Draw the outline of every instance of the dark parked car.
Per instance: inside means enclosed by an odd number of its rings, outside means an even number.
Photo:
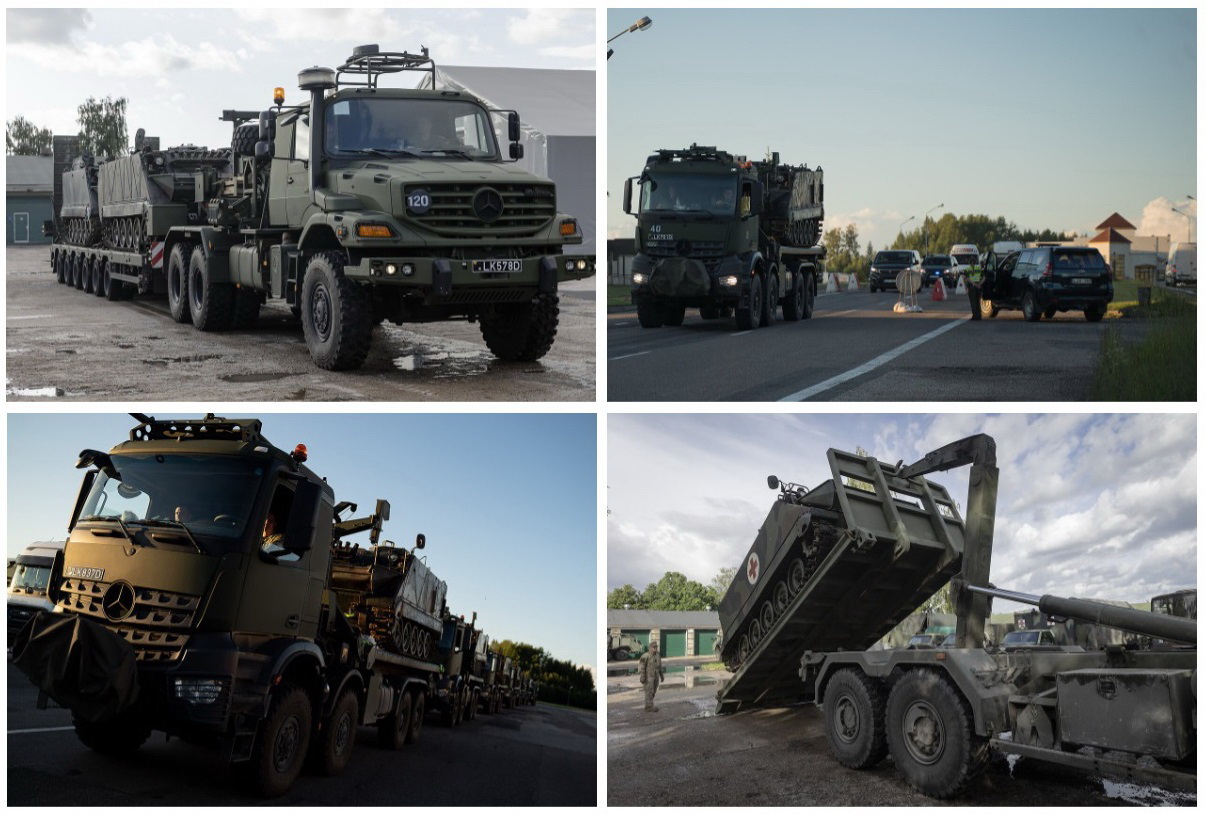
[[[940,276],[947,287],[956,284],[956,276],[952,271],[954,263],[949,255],[937,254],[926,256],[922,263],[924,285],[932,285]]]
[[[921,259],[919,253],[914,250],[884,250],[877,253],[872,263],[868,280],[869,289],[872,293],[876,291],[896,288],[895,282],[899,273],[907,269],[914,269],[919,273],[921,269]]]
[[[1026,249],[1000,257],[990,252],[984,264],[985,276],[982,301],[982,313],[993,318],[1003,309],[1020,309],[1027,321],[1037,321],[1043,316],[1050,318],[1057,312],[1083,310],[1087,321],[1100,321],[1113,297],[1113,288],[1109,271],[1100,253],[1095,248],[1067,246]]]

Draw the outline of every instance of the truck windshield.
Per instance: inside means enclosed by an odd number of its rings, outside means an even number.
[[[736,215],[736,180],[734,176],[714,175],[687,175],[679,173],[649,173],[642,185],[642,197],[641,212],[651,210],[689,212],[705,212],[717,215]]]
[[[14,590],[23,590],[27,592],[44,593],[47,587],[51,570],[51,566],[41,566],[22,564],[17,564],[9,587]]]
[[[475,103],[452,99],[368,98],[339,100],[326,108],[326,150],[329,155],[339,157],[381,154],[420,157],[465,157],[475,159],[494,159],[498,156],[493,126],[485,109]]]
[[[232,456],[165,454],[114,454],[111,459],[119,477],[111,477],[103,472],[97,475],[79,518],[79,522],[120,520],[125,523],[183,523],[194,536],[233,542],[241,538],[265,472],[263,462]]]

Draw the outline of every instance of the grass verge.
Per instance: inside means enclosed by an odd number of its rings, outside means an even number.
[[[616,285],[608,284],[607,289],[607,306],[631,306],[631,288],[627,285]]]
[[[1119,325],[1109,326],[1103,337],[1092,390],[1093,401],[1196,401],[1196,300],[1154,287],[1150,306],[1138,306],[1137,286],[1131,281],[1116,281],[1115,300],[1110,306],[1109,317],[1146,321],[1145,330],[1137,332],[1139,339],[1126,341]]]

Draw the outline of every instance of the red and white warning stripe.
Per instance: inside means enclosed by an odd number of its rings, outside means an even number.
[[[156,242],[152,244],[150,251],[150,265],[152,268],[161,269],[163,264],[164,242]]]

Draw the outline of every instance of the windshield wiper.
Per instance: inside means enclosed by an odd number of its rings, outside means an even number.
[[[339,149],[338,152],[342,154],[375,155],[385,157],[420,157],[411,151],[397,149],[369,148],[363,148],[361,149]]]
[[[188,539],[199,553],[208,554],[206,550],[200,545],[187,526],[182,522],[172,520],[158,519],[142,519],[136,523],[147,526],[160,526],[172,528],[178,528],[183,530]]]
[[[474,157],[464,150],[447,148],[436,148],[421,151],[424,154],[431,154],[435,153],[458,156],[474,161]]]
[[[78,518],[76,522],[113,522],[117,524],[126,538],[132,545],[141,546],[135,539],[124,521],[118,516],[111,516],[91,515]]]

